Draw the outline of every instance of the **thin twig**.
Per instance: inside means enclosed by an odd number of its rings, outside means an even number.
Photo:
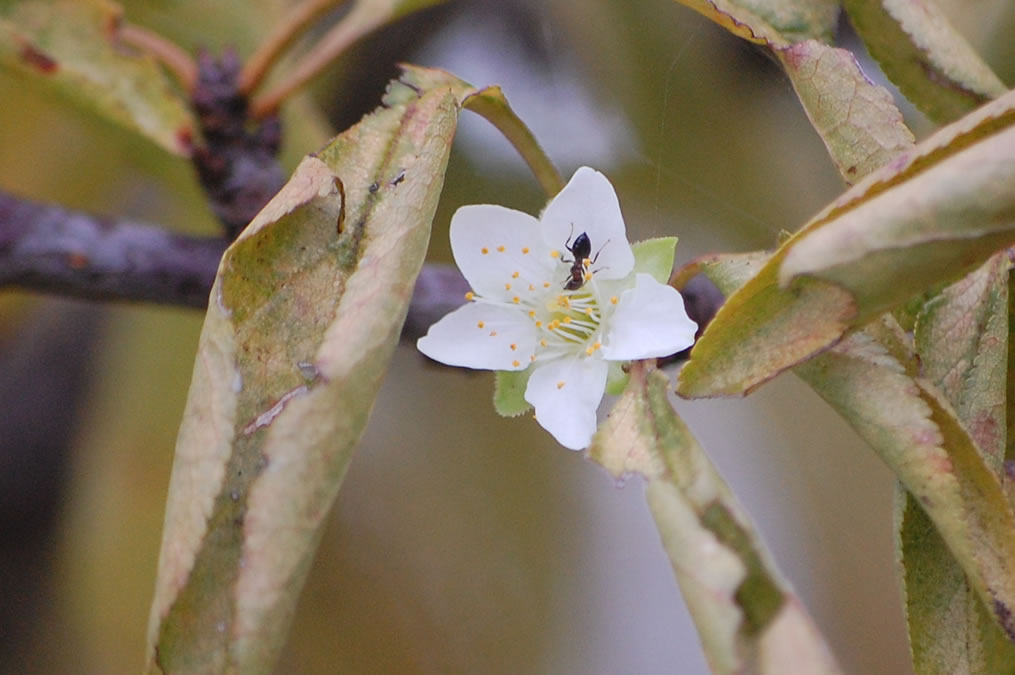
[[[376,6],[362,0],[358,0],[351,10],[330,30],[310,50],[301,60],[294,70],[273,88],[252,100],[250,110],[253,119],[260,119],[275,112],[281,104],[294,93],[305,85],[351,45],[368,33],[388,22],[393,17],[378,10]]]
[[[281,22],[246,61],[238,79],[238,92],[248,95],[259,86],[270,69],[277,61],[280,54],[291,45],[301,32],[324,13],[345,3],[348,0],[305,0],[282,17]]]
[[[162,63],[176,77],[183,89],[187,92],[192,91],[197,79],[197,65],[193,58],[181,47],[167,38],[151,30],[124,21],[119,27],[117,34],[122,41],[135,47],[151,55]]]

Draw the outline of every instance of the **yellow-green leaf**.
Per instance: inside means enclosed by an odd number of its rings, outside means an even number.
[[[944,419],[951,419],[932,391],[914,381],[922,366],[911,340],[888,314],[834,348],[794,370],[849,421],[899,477],[929,504],[948,505],[939,516],[955,549],[963,551],[968,574],[978,578],[996,577],[989,564],[977,562],[977,546],[1005,549],[1011,546],[1005,505],[995,514],[989,513],[999,498],[990,465],[997,466],[996,459],[984,461],[973,439],[997,440],[989,420],[971,437],[953,421],[944,425],[952,435],[943,435],[932,418],[935,407]],[[911,640],[919,672],[959,672],[949,666],[965,659],[981,659],[987,669],[971,672],[1001,673],[1012,646],[997,622],[985,616],[981,598],[970,603],[967,580],[948,543],[932,529],[925,515],[903,501],[899,511],[899,560]],[[973,409],[970,419],[996,420],[996,393],[1003,385],[998,379],[998,350],[1006,351],[1006,344],[989,315],[1006,312],[1005,295],[989,285],[1004,278],[1007,265],[1000,254],[975,274],[946,291],[949,299],[927,310],[917,340],[942,340],[944,353],[928,357],[927,371],[953,392],[966,392]],[[726,294],[746,283],[768,256],[760,253],[711,256],[696,263]],[[934,478],[939,471],[951,469],[950,451],[972,466],[960,480]],[[979,357],[967,354],[973,341],[983,353]],[[990,532],[960,522],[982,523]],[[954,333],[960,346],[946,344]],[[989,496],[985,501],[976,496],[977,490]],[[957,367],[966,374],[959,377],[952,373]],[[955,462],[957,474],[963,462]],[[936,662],[941,670],[928,668]],[[985,487],[968,484],[980,481]]]
[[[888,91],[867,79],[852,53],[814,40],[807,40],[776,51],[812,124],[823,140],[831,158],[845,181],[850,185],[913,146],[915,139]]]
[[[142,135],[172,153],[188,156],[198,128],[184,98],[153,59],[118,41],[116,30],[122,11],[118,4],[104,0],[27,0],[0,5],[0,67],[20,76],[28,86],[44,88],[56,92],[97,114]]]
[[[1005,451],[1007,358],[1008,354],[1008,276],[1011,265],[1007,253],[1002,251],[969,275],[948,287],[925,304],[917,319],[915,333],[915,343],[925,377],[939,387],[958,413],[995,473],[1000,473]]]
[[[938,387],[957,412],[993,472],[1000,476],[1004,457],[1005,397],[1008,349],[1008,256],[1001,253],[924,304],[915,325],[915,344],[924,375]],[[906,494],[897,520],[899,558],[911,647],[917,672],[941,674],[959,672],[990,674],[1015,672],[1015,646],[985,612],[984,607],[972,591],[962,569],[913,496]]]
[[[743,511],[668,400],[669,381],[664,374],[641,362],[633,365],[629,386],[594,439],[589,456],[618,477],[636,471],[648,479],[647,497],[653,516],[683,595],[699,633],[710,666],[715,673],[753,672],[774,675],[795,672],[814,674],[840,672],[831,653],[806,611],[780,578]]]
[[[836,343],[847,330],[865,322],[932,285],[952,281],[1015,239],[1015,191],[1007,189],[1015,175],[1015,129],[1015,95],[1014,91],[946,127],[863,179],[822,211],[776,251],[759,273],[729,297],[692,351],[690,360],[681,371],[679,392],[686,397],[740,395]]]
[[[1015,639],[1015,569],[1015,516],[1000,483],[950,405],[930,382],[913,378],[903,365],[866,331],[856,332],[820,356],[797,367],[794,371],[819,393],[874,449],[924,508],[951,552],[969,577],[970,583],[990,614],[1007,635]]]
[[[848,290],[857,301],[859,322],[903,302],[909,297],[931,285],[956,279],[1015,241],[1015,191],[1010,187],[1015,181],[1015,128],[1008,128],[972,145],[826,223],[795,240],[781,265],[780,284],[784,287],[799,275],[822,279]]]
[[[462,99],[473,89],[441,73],[412,68],[411,86],[394,82],[384,105],[302,162],[288,183],[226,251],[212,292],[174,462],[155,595],[149,623],[149,671],[266,673],[272,671],[323,525],[365,425],[405,317],[414,282],[423,261]]]
[[[943,123],[950,122],[989,100],[1007,92],[1007,88],[949,21],[935,3],[922,0],[846,0],[844,5],[857,32],[886,74],[912,102],[933,120]]]
[[[967,673],[971,675],[1010,675],[1015,672],[1015,646],[987,613],[982,602],[971,589],[961,568],[926,514],[913,497],[900,489],[900,511],[896,516],[898,531],[899,568],[914,670],[922,675],[952,675],[956,673]]]

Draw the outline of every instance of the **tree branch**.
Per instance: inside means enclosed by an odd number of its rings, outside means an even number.
[[[171,232],[155,226],[101,217],[52,205],[44,205],[21,199],[0,191],[0,285],[100,301],[138,301],[197,308],[205,308],[220,259],[228,243],[225,238],[194,237]],[[428,265],[423,270],[416,285],[402,338],[412,341],[424,334],[431,324],[463,303],[468,286],[456,268],[440,265]]]
[[[0,284],[95,300],[127,300],[193,307],[204,307],[221,256],[227,244],[224,238],[200,238],[176,234],[154,226],[104,218],[51,205],[36,204],[0,191]]]
[[[175,233],[150,225],[96,216],[51,205],[37,204],[0,191],[0,285],[92,300],[139,301],[204,309],[221,257],[228,243],[225,238],[196,237]],[[430,264],[424,267],[417,281],[401,338],[411,342],[423,335],[434,322],[463,304],[469,286],[454,266]],[[683,290],[687,311],[703,330],[723,299],[704,277],[694,278]]]

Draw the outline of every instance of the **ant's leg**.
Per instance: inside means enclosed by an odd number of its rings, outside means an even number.
[[[590,260],[591,264],[595,264],[603,249],[612,240],[607,240],[600,248],[596,253],[595,256]]]

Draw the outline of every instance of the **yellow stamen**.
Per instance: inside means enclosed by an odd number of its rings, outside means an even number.
[[[519,277],[519,273],[520,272],[516,271],[512,273],[512,278],[518,279],[517,278]]]
[[[530,292],[536,290],[534,285],[533,284],[529,284],[528,289]]]
[[[535,314],[536,314],[535,310],[529,310],[528,315],[530,318],[534,318]]]
[[[523,254],[528,254],[530,251],[531,250],[527,247],[524,247],[521,249]]]
[[[565,386],[566,382],[564,381],[559,381],[556,385],[556,386],[558,389],[558,390],[563,388]]]
[[[538,328],[542,327],[543,323],[542,321],[536,321],[536,327]]]
[[[590,259],[585,257],[582,261],[582,263],[583,267],[587,269],[590,267],[591,263]]]
[[[593,312],[594,311],[592,307],[587,307],[585,311],[585,312],[588,316],[592,316]]]
[[[560,256],[560,252],[557,250],[551,250],[550,253],[551,257],[552,257],[556,258]]]
[[[612,296],[610,299],[610,303],[614,305],[616,305],[618,302],[619,301],[617,296]]]
[[[507,290],[511,290],[511,284],[509,283],[505,283],[505,289]]]
[[[470,291],[465,294],[465,299],[468,301],[472,301],[475,297],[473,292],[471,291]]]
[[[510,348],[512,351],[516,351],[517,349],[517,344],[512,343],[511,345],[510,343]]]
[[[512,363],[513,367],[518,367],[520,366],[520,362],[516,360],[515,359]]]
[[[504,252],[505,250],[505,246],[501,245],[500,244],[497,248],[497,251],[500,252]]]
[[[477,326],[477,327],[481,329],[484,328],[485,324],[486,323],[482,321],[478,321]]]
[[[533,362],[537,359],[536,358],[535,354],[531,354],[533,355],[530,355],[530,361]]]
[[[543,285],[544,288],[549,288],[551,284],[549,283],[551,282],[544,282]]]
[[[548,342],[544,339],[541,339],[540,343],[542,347],[547,347]]]
[[[515,295],[512,299],[513,303],[518,304],[520,303],[520,297],[516,296]]]
[[[563,323],[568,324],[570,324],[572,321],[572,317],[568,316],[567,316],[563,318]]]
[[[485,255],[489,253],[489,249],[487,247],[483,247],[482,249],[481,247],[481,252],[484,256]]]

